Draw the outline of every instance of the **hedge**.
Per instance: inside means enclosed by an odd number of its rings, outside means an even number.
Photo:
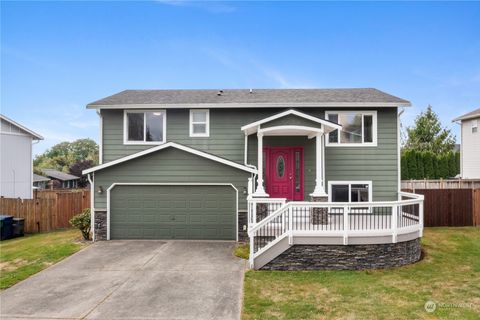
[[[456,175],[460,173],[460,157],[459,152],[450,152],[443,155],[435,154],[429,151],[423,152],[412,150],[406,150],[402,152],[401,159],[401,176],[402,180],[417,179],[428,179],[451,178],[455,177]]]

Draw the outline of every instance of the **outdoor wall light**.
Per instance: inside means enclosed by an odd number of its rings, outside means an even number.
[[[243,189],[243,194],[247,194],[247,189],[245,186]]]
[[[104,191],[102,186],[99,186],[97,192],[99,193],[97,194],[102,194]]]

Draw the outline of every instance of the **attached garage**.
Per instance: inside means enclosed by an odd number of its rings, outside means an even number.
[[[210,240],[236,240],[236,213],[237,197],[236,190],[230,185],[116,185],[110,192],[110,239],[187,239]]]

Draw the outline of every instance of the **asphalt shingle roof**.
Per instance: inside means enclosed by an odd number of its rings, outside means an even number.
[[[91,103],[87,106],[93,108],[100,106],[131,105],[138,104],[195,104],[264,103],[397,103],[400,105],[410,105],[409,101],[394,96],[373,88],[355,88],[353,89],[253,89],[251,94],[249,89],[224,89],[219,96],[219,90],[126,90],[100,100]]]
[[[454,121],[465,120],[469,119],[476,118],[480,117],[480,108],[477,109],[472,111],[456,118],[451,121]]]
[[[45,175],[51,178],[63,181],[74,180],[79,179],[79,177],[66,173],[57,170],[51,169],[43,169],[42,172]]]
[[[40,182],[45,181],[49,181],[52,179],[39,175],[38,175],[34,173],[33,174],[33,182]]]

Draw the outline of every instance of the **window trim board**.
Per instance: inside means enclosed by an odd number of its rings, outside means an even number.
[[[378,123],[378,119],[377,110],[341,110],[337,111],[333,110],[325,110],[325,118],[329,121],[329,115],[332,114],[338,114],[336,115],[345,114],[358,113],[362,114],[362,143],[339,143],[341,142],[333,143],[329,142],[329,133],[326,134],[325,147],[378,147],[378,129],[377,131]],[[364,123],[364,115],[372,115],[372,142],[363,142],[365,135],[364,130],[365,132]],[[338,141],[340,141],[340,131],[338,134]]]
[[[368,185],[369,192],[368,197],[368,202],[373,202],[373,192],[372,181],[359,181],[343,180],[345,181],[339,180],[331,180],[333,181],[328,181],[328,201],[333,203],[332,198],[332,185],[349,185],[349,189],[348,194],[349,201],[344,203],[352,203],[351,200],[351,185],[356,184],[364,184]]]
[[[167,113],[165,109],[145,109],[141,110],[137,109],[124,109],[123,126],[123,145],[159,145],[163,144],[167,142],[167,130],[166,123]],[[163,112],[163,141],[145,141],[146,133],[146,112]],[[128,122],[127,113],[144,113],[144,141],[128,141]]]
[[[198,137],[209,137],[210,135],[210,114],[209,109],[190,109],[189,112],[189,137],[197,138]],[[193,113],[197,111],[201,111],[206,112],[206,121],[204,122],[193,122]],[[193,125],[195,124],[205,124],[206,128],[206,132],[204,133],[194,133],[193,130]]]

